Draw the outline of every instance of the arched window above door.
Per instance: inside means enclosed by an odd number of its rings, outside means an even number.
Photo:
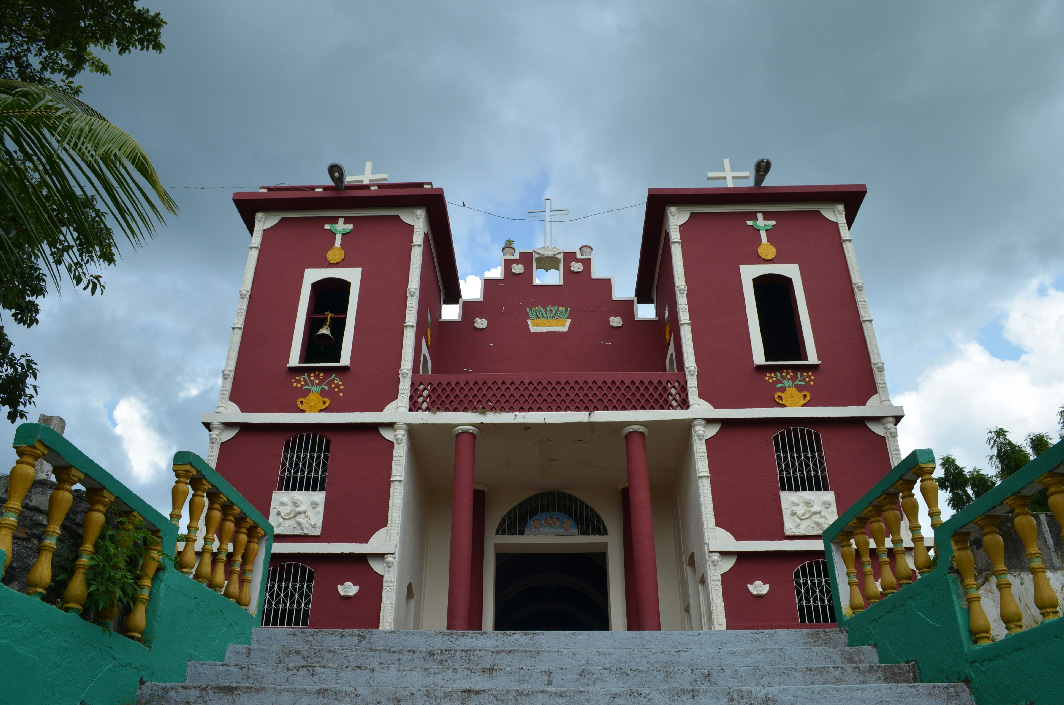
[[[573,495],[560,491],[547,491],[530,496],[509,510],[499,522],[495,534],[501,536],[535,535],[548,536],[607,536],[606,526],[600,515],[589,505]]]

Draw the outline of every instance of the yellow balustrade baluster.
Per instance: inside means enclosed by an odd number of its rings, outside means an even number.
[[[922,527],[919,523],[919,505],[914,495],[913,490],[916,480],[904,479],[895,485],[901,490],[901,501],[902,509],[909,524],[909,528],[913,538],[914,550],[913,556],[915,568],[920,575],[930,572],[933,568],[932,562],[928,553],[922,532]]]
[[[123,512],[124,526],[120,524],[120,529],[117,539],[117,548],[120,554],[129,555],[133,537],[132,532],[124,529],[130,529],[140,524],[141,518],[137,512],[133,511]],[[115,595],[111,602],[107,607],[100,609],[95,622],[101,626],[111,625],[117,614],[119,605],[118,600],[118,595]]]
[[[194,576],[196,581],[206,585],[211,581],[211,564],[216,536],[222,514],[221,510],[222,504],[226,502],[226,498],[219,492],[210,492],[207,497],[208,507],[205,523],[205,534]]]
[[[69,582],[63,597],[63,609],[68,612],[81,613],[88,595],[86,577],[89,566],[89,559],[95,552],[95,544],[99,536],[105,519],[104,514],[116,496],[101,487],[93,487],[86,490],[86,498],[90,506],[83,520],[83,542],[78,552],[73,574]]]
[[[966,532],[956,532],[951,539],[954,550],[953,561],[961,578],[969,611],[969,626],[975,644],[991,643],[990,624],[981,604],[981,597],[977,583],[974,576],[974,559],[969,546],[969,540],[970,534]]]
[[[1054,517],[1062,528],[1062,538],[1064,538],[1064,473],[1052,472],[1039,477],[1037,481],[1047,488],[1048,505]]]
[[[11,561],[13,554],[12,538],[18,525],[18,519],[22,511],[22,504],[36,477],[34,468],[36,461],[47,452],[47,448],[39,441],[32,446],[21,446],[16,449],[17,459],[8,477],[7,500],[3,506],[0,518],[0,550],[4,550],[6,557],[0,572],[1,577]]]
[[[71,487],[82,479],[83,475],[73,467],[60,467],[52,470],[58,482],[49,499],[48,522],[43,532],[43,537],[40,543],[38,556],[27,576],[27,594],[41,599],[52,581],[52,567],[53,557],[62,524],[72,504],[73,499]]]
[[[997,528],[1001,515],[983,515],[973,521],[980,529],[983,536],[983,547],[992,564],[1000,599],[1000,616],[1009,634],[1022,630],[1023,614],[1012,592],[1011,582],[1008,578],[1008,571],[1004,562],[1004,542]]]
[[[203,514],[203,510],[206,505],[206,493],[211,484],[203,477],[195,477],[190,480],[190,484],[193,490],[193,495],[189,502],[190,515],[186,531],[186,540],[178,561],[179,570],[184,574],[191,575],[195,566],[196,560],[195,546],[199,527],[199,521]]]
[[[889,492],[882,497],[884,509],[883,514],[883,519],[890,533],[891,542],[893,546],[894,564],[894,572],[899,588],[912,583],[912,572],[906,559],[904,541],[901,532],[901,516],[897,506],[899,497],[896,492]]]
[[[852,542],[853,532],[849,530],[844,530],[838,536],[841,556],[846,568],[847,581],[849,586],[849,608],[855,614],[864,610],[864,601],[861,593],[856,575],[855,558],[855,550]]]
[[[1014,527],[1024,546],[1029,568],[1033,579],[1035,604],[1044,620],[1058,618],[1058,600],[1045,574],[1045,569],[1037,543],[1037,525],[1028,508],[1032,497],[1015,495],[1006,499],[1005,503],[1013,510]]]
[[[911,472],[920,478],[920,491],[928,510],[933,539],[934,532],[943,522],[941,518],[941,510],[938,503],[938,496],[939,488],[932,475],[935,469],[935,464],[918,464]]]
[[[259,550],[259,539],[265,535],[265,531],[258,526],[254,526],[248,533],[248,540],[243,561],[241,582],[238,603],[241,607],[248,608],[251,602],[251,585],[253,577],[255,559]]]
[[[248,541],[248,531],[253,522],[245,515],[235,520],[236,532],[233,539],[233,546],[229,577],[223,592],[224,597],[238,603],[240,595],[240,588],[241,568],[245,551]]]
[[[883,596],[887,596],[897,591],[897,583],[890,566],[885,536],[885,526],[882,519],[883,509],[880,498],[870,506],[866,513],[869,517],[868,528],[875,543],[880,571],[880,584]]]
[[[161,532],[157,530],[152,530],[152,538],[145,547],[144,555],[140,568],[140,574],[137,584],[138,592],[130,613],[125,622],[125,635],[141,642],[146,624],[146,609],[148,603],[154,575],[158,567],[161,557]]]
[[[857,518],[851,523],[857,550],[862,566],[864,577],[864,598],[870,605],[877,602],[882,598],[874,577],[869,550],[869,539],[865,528],[868,522],[867,518]]]
[[[173,465],[173,471],[176,481],[171,490],[172,500],[172,509],[169,515],[171,523],[179,527],[184,505],[188,497],[190,490],[189,482],[195,476],[196,470],[190,465],[186,464],[184,465]]]
[[[224,505],[223,518],[219,535],[218,549],[215,555],[209,586],[212,590],[221,593],[225,585],[225,566],[230,542],[235,530],[235,519],[240,510],[235,504],[229,503]]]

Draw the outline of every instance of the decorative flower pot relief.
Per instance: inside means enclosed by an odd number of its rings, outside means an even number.
[[[775,402],[787,407],[801,407],[809,401],[811,394],[807,391],[801,391],[795,388],[799,385],[813,384],[814,375],[810,374],[803,376],[802,372],[795,373],[790,370],[784,370],[766,374],[765,381],[776,382],[775,386],[784,390],[774,394]]]
[[[292,380],[293,387],[309,390],[307,395],[296,400],[297,407],[306,413],[317,413],[329,407],[331,403],[330,399],[321,395],[321,391],[330,391],[330,387],[342,397],[343,384],[335,375],[331,375],[328,379],[324,379],[324,373],[318,372],[314,372],[297,377]]]
[[[530,330],[536,332],[556,331],[561,332],[567,331],[570,323],[569,316],[571,308],[556,306],[526,308]]]
[[[514,246],[514,240],[510,239],[507,239],[504,244],[502,251],[504,257],[514,257],[516,254],[516,250]]]

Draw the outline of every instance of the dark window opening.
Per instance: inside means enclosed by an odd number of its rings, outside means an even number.
[[[826,461],[821,434],[813,429],[801,427],[792,427],[780,431],[773,436],[773,441],[781,491],[826,491],[830,490],[826,468]]]
[[[304,564],[290,562],[270,567],[267,574],[267,585],[262,613],[262,627],[305,627],[309,625],[309,617],[313,592],[314,570]]]
[[[753,287],[765,361],[798,361],[806,359],[804,342],[801,332],[793,283],[790,278],[779,275],[763,275],[753,280]]]
[[[350,295],[350,282],[337,279],[326,279],[315,283],[311,290],[311,301],[304,333],[303,355],[301,361],[308,364],[331,363],[340,363],[345,332]],[[315,339],[327,323],[332,340],[331,344],[324,335],[315,343]]]
[[[803,624],[815,624],[834,623],[836,620],[830,580],[827,573],[826,560],[816,559],[804,563],[798,566],[793,575],[799,620]]]
[[[608,572],[605,552],[582,553],[501,553],[496,556],[495,616],[494,629],[498,631],[586,631],[609,630]]]
[[[277,486],[278,491],[325,491],[330,449],[330,443],[327,438],[313,433],[306,433],[287,438],[284,444]]]

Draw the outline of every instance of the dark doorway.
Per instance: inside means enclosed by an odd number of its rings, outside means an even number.
[[[496,555],[494,629],[498,631],[556,631],[609,630],[609,622],[607,565],[605,552],[587,553],[500,553]]]

